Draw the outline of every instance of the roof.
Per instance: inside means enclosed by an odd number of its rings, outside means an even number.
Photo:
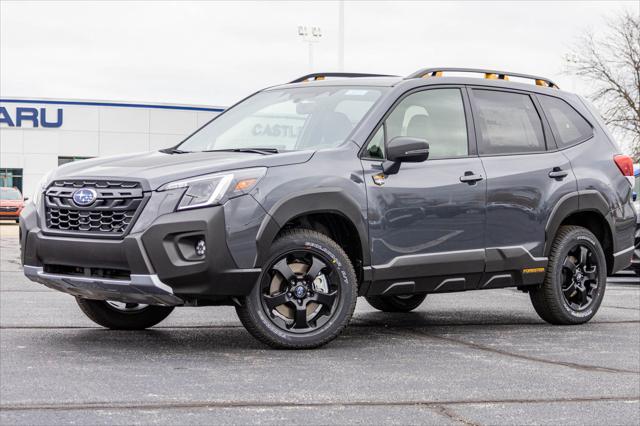
[[[569,93],[558,89],[557,89],[516,81],[494,80],[466,77],[447,77],[406,79],[401,77],[375,77],[371,78],[345,78],[317,81],[312,81],[304,83],[285,84],[271,87],[265,90],[283,89],[289,88],[344,86],[392,87],[405,84],[411,87],[425,86],[430,85],[456,85],[479,86],[508,88],[544,94],[559,95],[565,95]]]
[[[485,69],[441,67],[437,68],[425,68],[417,71],[405,77],[372,74],[335,72],[317,73],[309,74],[296,79],[289,83],[270,88],[321,86],[375,86],[390,87],[398,85],[404,82],[414,82],[410,85],[416,85],[415,81],[420,81],[420,85],[443,84],[482,85],[517,88],[524,90],[538,89],[558,91],[559,87],[551,80],[545,77],[527,74]],[[468,74],[480,75],[484,78],[469,77]],[[509,79],[515,78],[516,82]]]
[[[387,77],[369,77],[347,78],[339,78],[323,80],[319,80],[295,83],[287,83],[270,87],[269,89],[289,87],[329,86],[366,86],[389,87],[394,86],[403,80],[403,77],[393,76]]]

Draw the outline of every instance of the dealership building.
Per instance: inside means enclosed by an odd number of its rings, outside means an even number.
[[[17,187],[27,196],[31,196],[39,180],[50,170],[68,162],[95,157],[160,149],[172,146],[222,111],[221,107],[188,105],[139,103],[104,101],[89,101],[54,99],[4,98],[0,99],[0,186]]]

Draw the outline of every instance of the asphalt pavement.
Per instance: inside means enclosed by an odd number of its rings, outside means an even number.
[[[429,424],[496,425],[501,424],[640,425],[640,280],[630,273],[610,278],[602,307],[592,322],[581,326],[551,326],[539,320],[526,295],[513,289],[430,295],[417,311],[407,314],[380,314],[361,299],[349,328],[335,341],[321,349],[306,351],[276,351],[259,344],[242,328],[231,307],[177,308],[167,320],[152,329],[140,332],[109,331],[96,326],[81,313],[73,298],[24,279],[18,259],[17,226],[0,223],[0,425],[115,424]]]

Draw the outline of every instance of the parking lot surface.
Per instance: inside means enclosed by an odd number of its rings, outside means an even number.
[[[276,351],[259,344],[241,326],[232,307],[178,308],[160,325],[142,332],[109,331],[96,326],[81,313],[73,298],[24,279],[18,257],[17,226],[0,223],[0,424],[247,424],[317,424],[340,423],[369,424],[539,424],[640,425],[640,282],[634,275],[626,274],[610,278],[601,311],[589,324],[571,327],[550,326],[539,319],[525,294],[512,289],[431,295],[417,311],[407,314],[381,314],[360,299],[350,327],[335,341],[322,349],[307,351]]]

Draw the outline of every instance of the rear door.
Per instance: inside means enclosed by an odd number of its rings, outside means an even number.
[[[569,161],[561,151],[557,150],[554,139],[535,96],[525,92],[474,87],[469,89],[478,143],[478,150],[487,178],[486,249],[487,262],[485,274],[479,284],[479,288],[489,288],[519,285],[528,280],[539,281],[544,274],[545,227],[554,207],[566,195],[577,190],[576,180]]]
[[[473,128],[468,120],[470,111],[464,88],[448,86],[414,91],[398,101],[368,143],[362,160],[367,188],[370,245],[374,282],[368,294],[397,294],[417,292],[462,290],[475,287],[484,269],[484,234],[486,182],[480,159],[476,155]],[[399,136],[423,137],[430,145],[430,158],[423,163],[403,163],[398,173],[380,178],[380,166],[383,159],[385,142]]]

